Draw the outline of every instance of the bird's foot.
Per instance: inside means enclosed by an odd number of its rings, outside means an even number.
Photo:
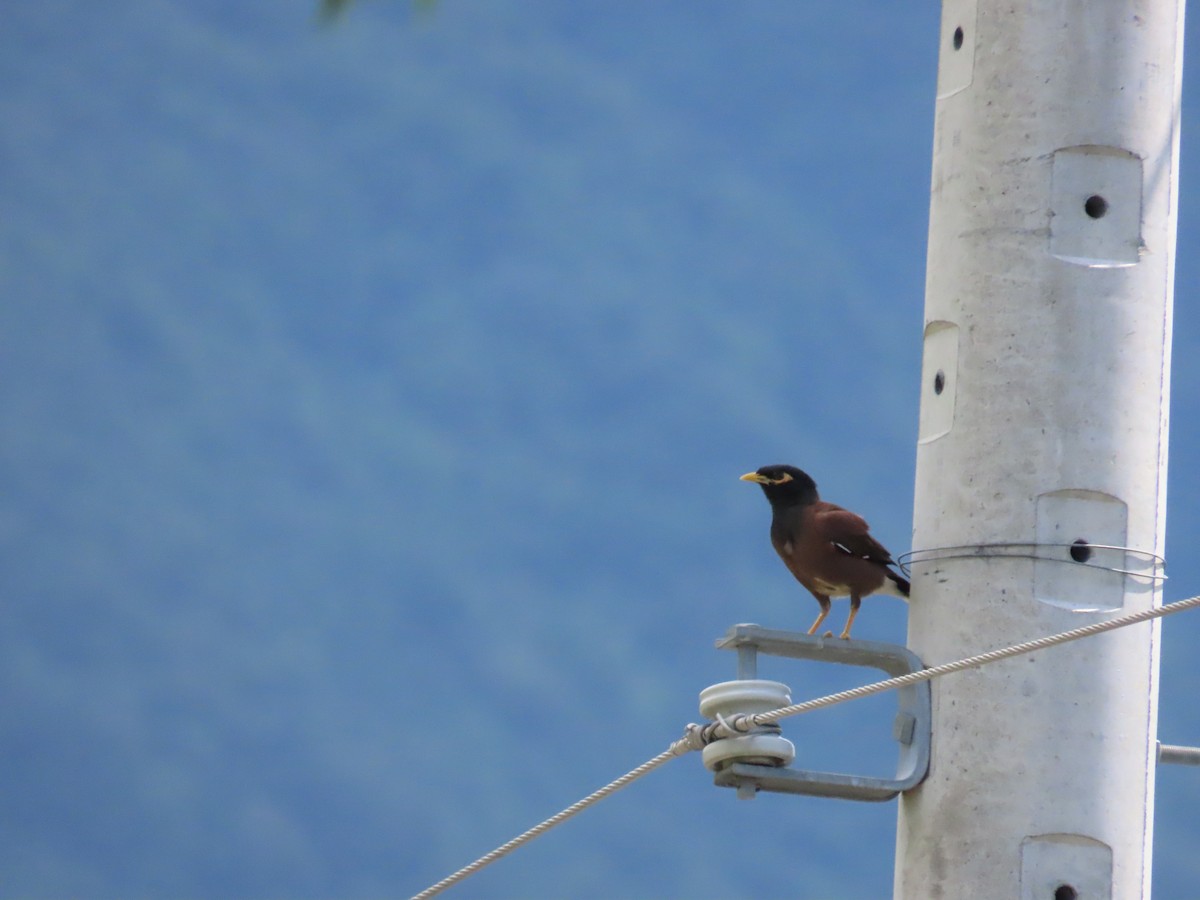
[[[834,636],[832,631],[826,631],[823,636],[825,638],[831,638]]]
[[[839,636],[841,640],[850,640],[850,634],[848,630],[844,630]]]

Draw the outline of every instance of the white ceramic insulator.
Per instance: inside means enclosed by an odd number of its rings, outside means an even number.
[[[791,704],[790,690],[787,685],[774,681],[754,679],[742,679],[713,685],[703,690],[700,695],[700,713],[706,718],[715,720],[719,717],[729,720],[733,716],[768,712]],[[734,762],[762,765],[781,766],[789,764],[795,758],[795,748],[791,742],[777,734],[757,733],[722,739],[706,746],[701,754],[706,768],[714,771]]]

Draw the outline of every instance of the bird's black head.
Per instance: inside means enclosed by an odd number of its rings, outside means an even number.
[[[759,483],[772,507],[781,506],[804,505],[814,502],[819,498],[816,485],[809,475],[797,468],[789,465],[769,465],[742,476],[741,480]]]

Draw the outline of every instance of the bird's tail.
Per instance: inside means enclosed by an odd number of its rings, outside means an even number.
[[[895,595],[900,597],[907,602],[910,595],[910,581],[890,568],[885,569],[886,576],[893,583]]]

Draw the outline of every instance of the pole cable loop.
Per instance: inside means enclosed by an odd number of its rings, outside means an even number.
[[[1082,539],[1071,543],[1003,542],[959,545],[910,551],[897,557],[897,564],[904,574],[911,577],[911,567],[915,564],[948,560],[981,559],[1017,559],[1068,564],[1143,579],[1155,583],[1161,583],[1167,579],[1165,572],[1166,558],[1152,552],[1131,547],[1087,542]],[[1132,559],[1132,564],[1145,566],[1149,572],[1091,561],[1094,551],[1109,551],[1108,556],[1118,552]]]

